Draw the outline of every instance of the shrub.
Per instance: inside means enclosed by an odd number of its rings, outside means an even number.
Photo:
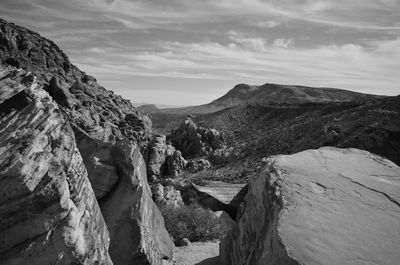
[[[229,227],[220,223],[218,217],[214,215],[212,211],[204,208],[196,204],[191,204],[176,208],[164,205],[160,206],[160,209],[164,217],[166,229],[173,238],[175,245],[179,246],[183,245],[183,239],[186,238],[191,242],[200,241],[207,241],[216,239],[220,239],[225,235],[229,228]]]

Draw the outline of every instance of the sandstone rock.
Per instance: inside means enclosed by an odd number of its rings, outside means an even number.
[[[151,122],[148,116],[137,109],[128,101],[99,85],[94,78],[81,71],[75,66],[71,64],[66,54],[55,44],[36,33],[0,19],[0,62],[30,71],[39,77],[39,81],[59,105],[61,110],[68,120],[94,138],[103,141],[113,141],[127,138],[137,143],[144,151],[151,134]]]
[[[175,189],[173,186],[164,186],[160,183],[156,183],[152,188],[153,197],[154,201],[158,204],[166,205],[176,207],[182,206],[183,202],[180,191]]]
[[[196,125],[190,118],[189,118],[182,122],[179,128],[175,130],[174,129],[169,137],[171,141],[173,146],[182,152],[183,157],[187,158],[191,158],[200,156],[204,156],[210,154],[213,150],[220,149],[225,147],[225,142],[223,136],[216,129],[211,129]]]
[[[181,152],[179,150],[175,150],[172,156],[168,156],[166,157],[165,166],[165,176],[173,177],[177,177],[180,173],[182,173],[186,166],[187,162],[182,156]]]
[[[166,137],[163,135],[155,135],[150,142],[146,152],[147,160],[147,167],[149,180],[155,181],[167,176],[171,176],[174,177],[180,174],[185,168],[187,163],[179,151],[175,150],[175,148],[166,142]]]
[[[119,181],[113,191],[101,201],[100,206],[104,217],[110,232],[111,243],[110,244],[110,254],[114,264],[151,264],[158,265],[168,261],[172,261],[174,245],[168,233],[165,228],[163,217],[152,199],[151,192],[147,181],[146,166],[138,147],[122,142],[118,142],[111,151],[114,165],[118,168]]]
[[[192,160],[188,161],[187,166],[188,171],[191,173],[196,173],[203,170],[211,168],[211,163],[206,159],[194,159],[196,160]]]
[[[236,210],[242,202],[247,191],[247,184],[236,184],[226,183],[218,181],[213,181],[201,186],[200,185],[192,184],[193,188],[197,191],[198,195],[198,202],[214,211],[224,211],[228,213],[232,218],[236,218]]]
[[[108,252],[109,238],[108,231],[93,192],[80,154],[76,146],[72,130],[61,114],[57,105],[36,81],[26,83],[22,82],[28,75],[23,71],[8,67],[0,69],[0,93],[1,97],[0,112],[0,256],[1,264],[112,264]]]
[[[160,264],[164,261],[172,260],[174,245],[164,226],[164,219],[152,199],[150,188],[147,182],[146,166],[137,146],[125,141],[118,141],[114,143],[100,141],[92,138],[84,132],[75,127],[78,146],[89,174],[89,179],[98,199],[103,216],[110,232],[110,254],[114,264]]]
[[[149,179],[155,180],[163,177],[164,173],[164,165],[166,157],[167,157],[168,147],[166,143],[166,137],[163,135],[154,135],[148,146],[147,153],[147,168]]]
[[[257,179],[251,183],[245,201],[245,209],[237,224],[228,234],[221,243],[220,251],[222,264],[370,264],[397,264],[400,259],[398,248],[400,237],[398,230],[400,226],[400,168],[388,160],[368,152],[356,149],[341,149],[326,147],[315,150],[310,150],[291,155],[275,156],[267,160],[268,164]]]

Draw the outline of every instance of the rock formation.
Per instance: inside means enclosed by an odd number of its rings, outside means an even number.
[[[207,159],[199,158],[201,159],[196,159],[188,161],[187,166],[187,170],[191,173],[195,173],[211,168],[211,163]]]
[[[228,265],[242,264],[375,264],[396,265],[400,259],[398,248],[400,241],[398,230],[400,226],[400,168],[388,160],[368,152],[356,149],[337,149],[330,146],[316,150],[310,150],[291,155],[274,156],[267,160],[267,165],[258,178],[250,184],[248,193],[245,199],[245,208],[237,223],[220,244],[221,263]]]
[[[0,202],[0,264],[112,264],[108,252],[109,234],[87,176],[87,172],[75,143],[74,135],[70,126],[61,113],[57,105],[37,82],[36,77],[13,67],[0,67]]]
[[[157,134],[159,135],[154,135],[152,139],[149,144],[146,155],[147,157],[147,167],[149,180],[154,181],[165,177],[170,176],[174,177],[178,175],[185,169],[187,161],[182,157],[181,152],[177,151],[173,146],[166,142],[166,137],[163,135]]]
[[[203,127],[196,124],[188,117],[184,122],[182,122],[179,128],[173,131],[169,137],[174,147],[181,151],[184,158],[192,158],[201,156],[205,156],[209,154],[214,150],[224,148],[225,146],[225,141],[222,135],[217,130]]]
[[[145,151],[151,131],[151,122],[147,116],[134,108],[129,101],[100,86],[93,77],[87,75],[69,62],[68,58],[54,43],[27,29],[0,20],[0,63],[27,69],[34,74],[16,74],[24,71],[9,67],[5,70],[0,70],[0,96],[1,140],[0,148],[4,149],[0,156],[2,173],[0,178],[3,197],[1,205],[2,222],[1,239],[0,259],[11,263],[48,264],[111,264],[110,256],[115,264],[163,264],[172,258],[173,243],[164,227],[164,220],[151,198],[151,192],[147,182],[146,168],[140,150]],[[26,204],[26,212],[15,206]],[[15,193],[11,192],[10,186],[17,188]],[[34,81],[35,87],[25,87]],[[44,90],[34,88],[42,86]]]
[[[160,183],[158,183],[152,186],[152,190],[154,201],[158,204],[176,207],[182,206],[183,202],[180,191],[175,189],[173,186],[168,185],[164,186]]]
[[[71,63],[65,53],[54,43],[36,33],[0,19],[0,62],[30,71],[39,77],[38,82],[44,85],[44,87],[58,104],[63,113],[71,122],[94,138],[105,141],[127,138],[137,142],[144,151],[151,133],[151,122],[148,116],[139,111],[128,101],[99,85],[94,77],[87,75]]]
[[[214,181],[200,186],[201,185],[192,184],[193,188],[197,193],[197,198],[198,202],[210,209],[214,211],[220,211],[222,210],[226,212],[235,220],[237,210],[242,202],[247,191],[247,184],[236,184],[226,183],[218,181]]]

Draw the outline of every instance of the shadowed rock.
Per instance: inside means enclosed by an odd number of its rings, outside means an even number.
[[[1,97],[0,112],[0,256],[1,264],[36,264],[40,265],[53,264],[112,264],[108,254],[109,236],[104,220],[88,179],[86,170],[76,145],[72,130],[63,117],[57,105],[36,81],[25,83],[21,81],[30,76],[23,71],[9,67],[0,69],[0,93]]]
[[[400,226],[400,168],[388,160],[368,152],[356,149],[341,149],[326,147],[315,150],[310,150],[291,155],[274,156],[267,160],[268,164],[257,179],[250,184],[248,193],[245,199],[245,208],[237,223],[220,244],[221,264],[312,264],[375,264],[396,265],[400,259],[398,248],[400,241],[400,235],[397,231]]]
[[[184,158],[190,158],[208,155],[214,150],[224,148],[225,146],[225,141],[222,135],[216,130],[203,127],[196,124],[188,117],[185,121],[183,121],[178,129],[172,131],[171,135],[169,137],[174,147],[181,151]]]
[[[197,191],[198,195],[198,201],[203,205],[209,208],[214,211],[224,211],[228,213],[234,220],[236,217],[237,209],[238,209],[247,191],[247,184],[234,184],[221,182],[217,181],[213,181],[201,186],[200,185],[192,184],[193,188]]]

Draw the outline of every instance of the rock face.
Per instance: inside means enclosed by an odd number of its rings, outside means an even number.
[[[178,207],[183,205],[183,202],[180,191],[175,189],[173,186],[164,186],[160,183],[158,183],[153,186],[152,187],[152,192],[154,200],[156,203],[169,206]]]
[[[157,180],[167,176],[171,176],[174,177],[178,175],[185,169],[186,165],[186,161],[182,156],[181,152],[177,151],[174,147],[166,142],[166,137],[163,135],[155,135],[149,144],[146,155],[147,155],[147,164],[148,176],[150,180]]]
[[[84,160],[94,192],[99,200],[100,207],[110,232],[110,254],[114,264],[162,264],[162,260],[172,260],[174,245],[164,226],[164,219],[153,201],[150,189],[147,180],[146,165],[137,146],[126,141],[118,141],[114,143],[100,141],[92,138],[84,132],[76,129],[77,143]]]
[[[197,200],[203,205],[215,211],[220,211],[222,210],[228,213],[235,220],[237,209],[238,209],[246,194],[247,190],[247,184],[236,184],[226,183],[218,181],[214,181],[201,186],[200,185],[192,184],[193,188],[197,191],[198,195]]]
[[[108,254],[109,234],[94,194],[91,188],[81,156],[76,146],[73,133],[57,105],[36,81],[36,77],[11,67],[1,68],[0,69],[0,208],[0,259],[2,264],[112,264]]]
[[[151,131],[151,122],[148,116],[139,111],[128,101],[99,85],[94,77],[87,75],[71,64],[68,58],[56,44],[36,33],[0,19],[0,62],[30,71],[38,77],[40,82],[58,104],[63,113],[70,122],[86,132],[93,138],[105,141],[127,138],[137,142],[143,151],[150,137]]]
[[[151,198],[151,193],[147,182],[146,169],[140,150],[144,151],[151,132],[151,122],[147,116],[134,108],[130,102],[101,87],[93,77],[87,75],[69,62],[68,58],[54,43],[26,29],[0,19],[0,63],[24,68],[34,73],[14,76],[15,69],[4,71],[0,69],[0,109],[1,129],[6,132],[0,134],[2,152],[0,152],[1,170],[0,189],[3,196],[0,213],[2,218],[1,239],[0,259],[15,264],[111,264],[109,253],[114,264],[163,264],[168,259],[172,260],[173,243],[164,227],[164,220]],[[24,88],[33,82],[45,90],[30,90]],[[20,206],[24,208],[26,202],[26,212],[20,210]],[[11,191],[10,187],[16,188],[15,194]]]
[[[196,124],[189,118],[182,122],[178,129],[172,131],[171,135],[169,137],[174,147],[181,151],[184,158],[192,158],[200,156],[205,156],[209,154],[214,150],[224,148],[225,146],[225,141],[222,135],[216,130],[203,127]]]
[[[398,230],[400,226],[400,168],[388,160],[365,151],[354,149],[341,149],[326,147],[315,150],[310,150],[292,155],[276,156],[268,159],[266,168],[254,182],[250,184],[248,194],[245,199],[245,209],[237,224],[222,241],[220,251],[222,264],[389,264],[396,265],[400,259],[398,248],[400,237]]]

